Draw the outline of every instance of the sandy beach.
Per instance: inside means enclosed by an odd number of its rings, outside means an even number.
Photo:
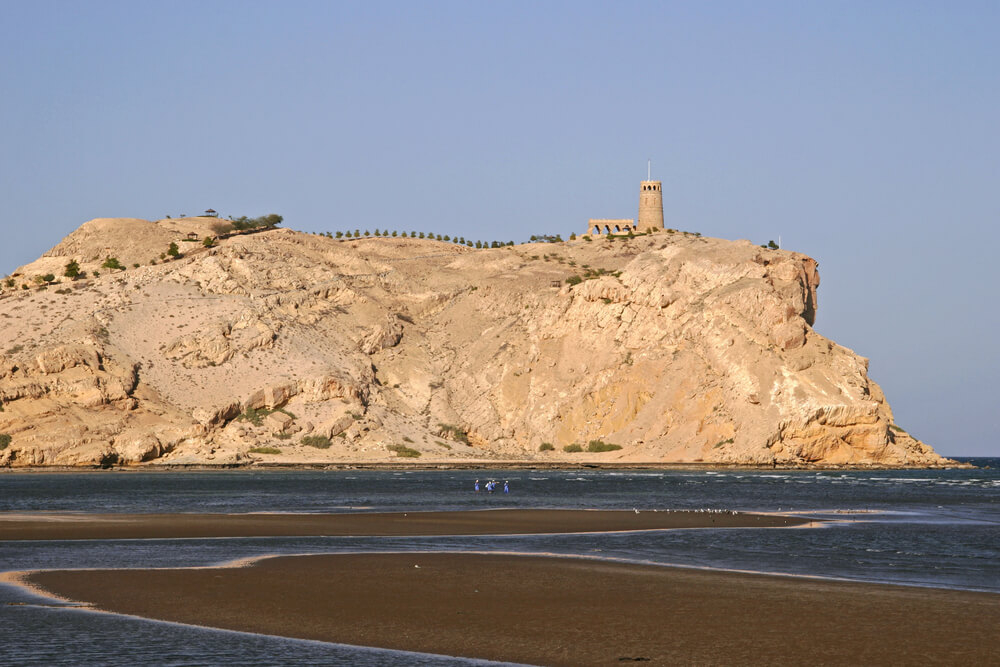
[[[651,664],[704,663],[753,664],[998,664],[994,635],[1000,624],[1000,595],[617,563],[576,558],[452,553],[393,553],[280,557],[264,559],[245,567],[194,569],[52,571],[27,574],[28,583],[70,599],[88,602],[100,609],[177,622],[292,637],[545,665],[605,665],[647,661]]]
[[[317,514],[90,514],[56,513],[0,514],[0,540],[50,540],[294,536],[405,536],[428,535],[498,535],[593,532],[712,527],[788,527],[808,524],[808,520],[791,516],[725,512],[564,510],[528,510],[499,509],[478,511]]]

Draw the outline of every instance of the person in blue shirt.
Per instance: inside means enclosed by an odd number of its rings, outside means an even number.
[[[506,479],[504,482],[504,486],[503,491],[506,494],[510,493],[509,492],[509,483]]]
[[[474,489],[475,487],[475,492],[479,492],[480,490],[480,484],[478,479],[476,479]]]

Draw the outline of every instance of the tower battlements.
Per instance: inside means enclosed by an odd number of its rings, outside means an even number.
[[[637,231],[657,231],[662,229],[664,224],[662,200],[662,182],[647,180],[640,183],[640,192]]]

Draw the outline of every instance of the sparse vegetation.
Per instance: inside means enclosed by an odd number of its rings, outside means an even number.
[[[166,254],[177,259],[180,255],[179,248],[176,242],[171,242],[167,251]]]
[[[237,421],[247,421],[256,426],[262,425],[264,418],[275,412],[282,412],[288,415],[294,419],[294,415],[280,408],[275,409],[261,408],[257,409],[253,408],[248,408],[234,419]]]
[[[243,216],[231,220],[233,228],[238,231],[243,231],[253,229],[272,229],[283,221],[283,216],[272,213],[254,218],[250,218]]]
[[[440,423],[439,424],[439,435],[449,438],[453,440],[469,444],[468,434],[466,430],[458,426]]]
[[[890,423],[889,428],[896,432],[906,434],[907,432],[902,428],[895,424],[891,424]]]
[[[16,282],[14,278],[7,278],[5,281],[5,286],[9,288],[13,288],[15,286]]]
[[[0,450],[6,449],[10,444],[12,439],[9,434],[3,433],[5,434],[0,434]]]
[[[388,450],[396,453],[397,457],[408,458],[415,458],[421,456],[421,452],[415,449],[410,448],[404,445],[398,444],[393,445],[387,445]]]
[[[264,446],[260,447],[255,447],[248,449],[249,453],[260,454],[281,454],[282,450],[275,447]]]
[[[600,440],[590,440],[587,449],[588,452],[602,452],[613,451],[622,449],[621,445],[606,443]]]
[[[713,445],[713,449],[716,449],[721,447],[727,444],[731,444],[735,441],[734,440],[733,438],[727,438],[729,439],[722,440]]]
[[[321,435],[304,436],[300,441],[300,444],[311,447],[322,449],[327,449],[331,447],[332,443],[331,439],[329,437]]]
[[[554,450],[554,446],[552,443],[546,442],[542,442],[539,447],[539,451],[550,451]]]
[[[580,444],[575,443],[569,444],[564,446],[563,448],[564,452],[573,453],[583,452],[583,448]]]
[[[65,265],[64,276],[74,280],[78,278],[80,274],[80,268],[78,263],[76,260],[72,260]]]
[[[212,236],[207,236],[203,238],[202,243],[203,247],[208,248],[212,248],[215,244],[215,240]]]
[[[125,268],[119,261],[116,257],[107,257],[101,267],[114,270],[124,270]]]
[[[583,282],[583,280],[580,276],[575,275],[568,278],[564,281],[570,286],[574,286],[579,284]]]

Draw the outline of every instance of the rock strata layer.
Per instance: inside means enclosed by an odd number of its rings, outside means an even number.
[[[279,229],[222,238],[210,249],[190,240],[225,232],[224,220],[195,218],[174,220],[99,219],[86,223],[41,258],[12,274],[0,296],[6,343],[0,354],[0,436],[0,465],[237,464],[256,462],[375,462],[420,455],[420,461],[496,461],[698,462],[758,465],[838,465],[933,466],[951,463],[897,427],[881,389],[868,377],[866,360],[814,332],[819,278],[815,261],[801,254],[669,231],[627,239],[590,239],[479,250],[440,241],[405,238],[334,239]],[[50,273],[60,276],[73,259],[88,276],[41,286],[34,277]],[[101,268],[107,257],[119,258],[123,271]],[[173,241],[182,251],[176,260],[164,254]]]

